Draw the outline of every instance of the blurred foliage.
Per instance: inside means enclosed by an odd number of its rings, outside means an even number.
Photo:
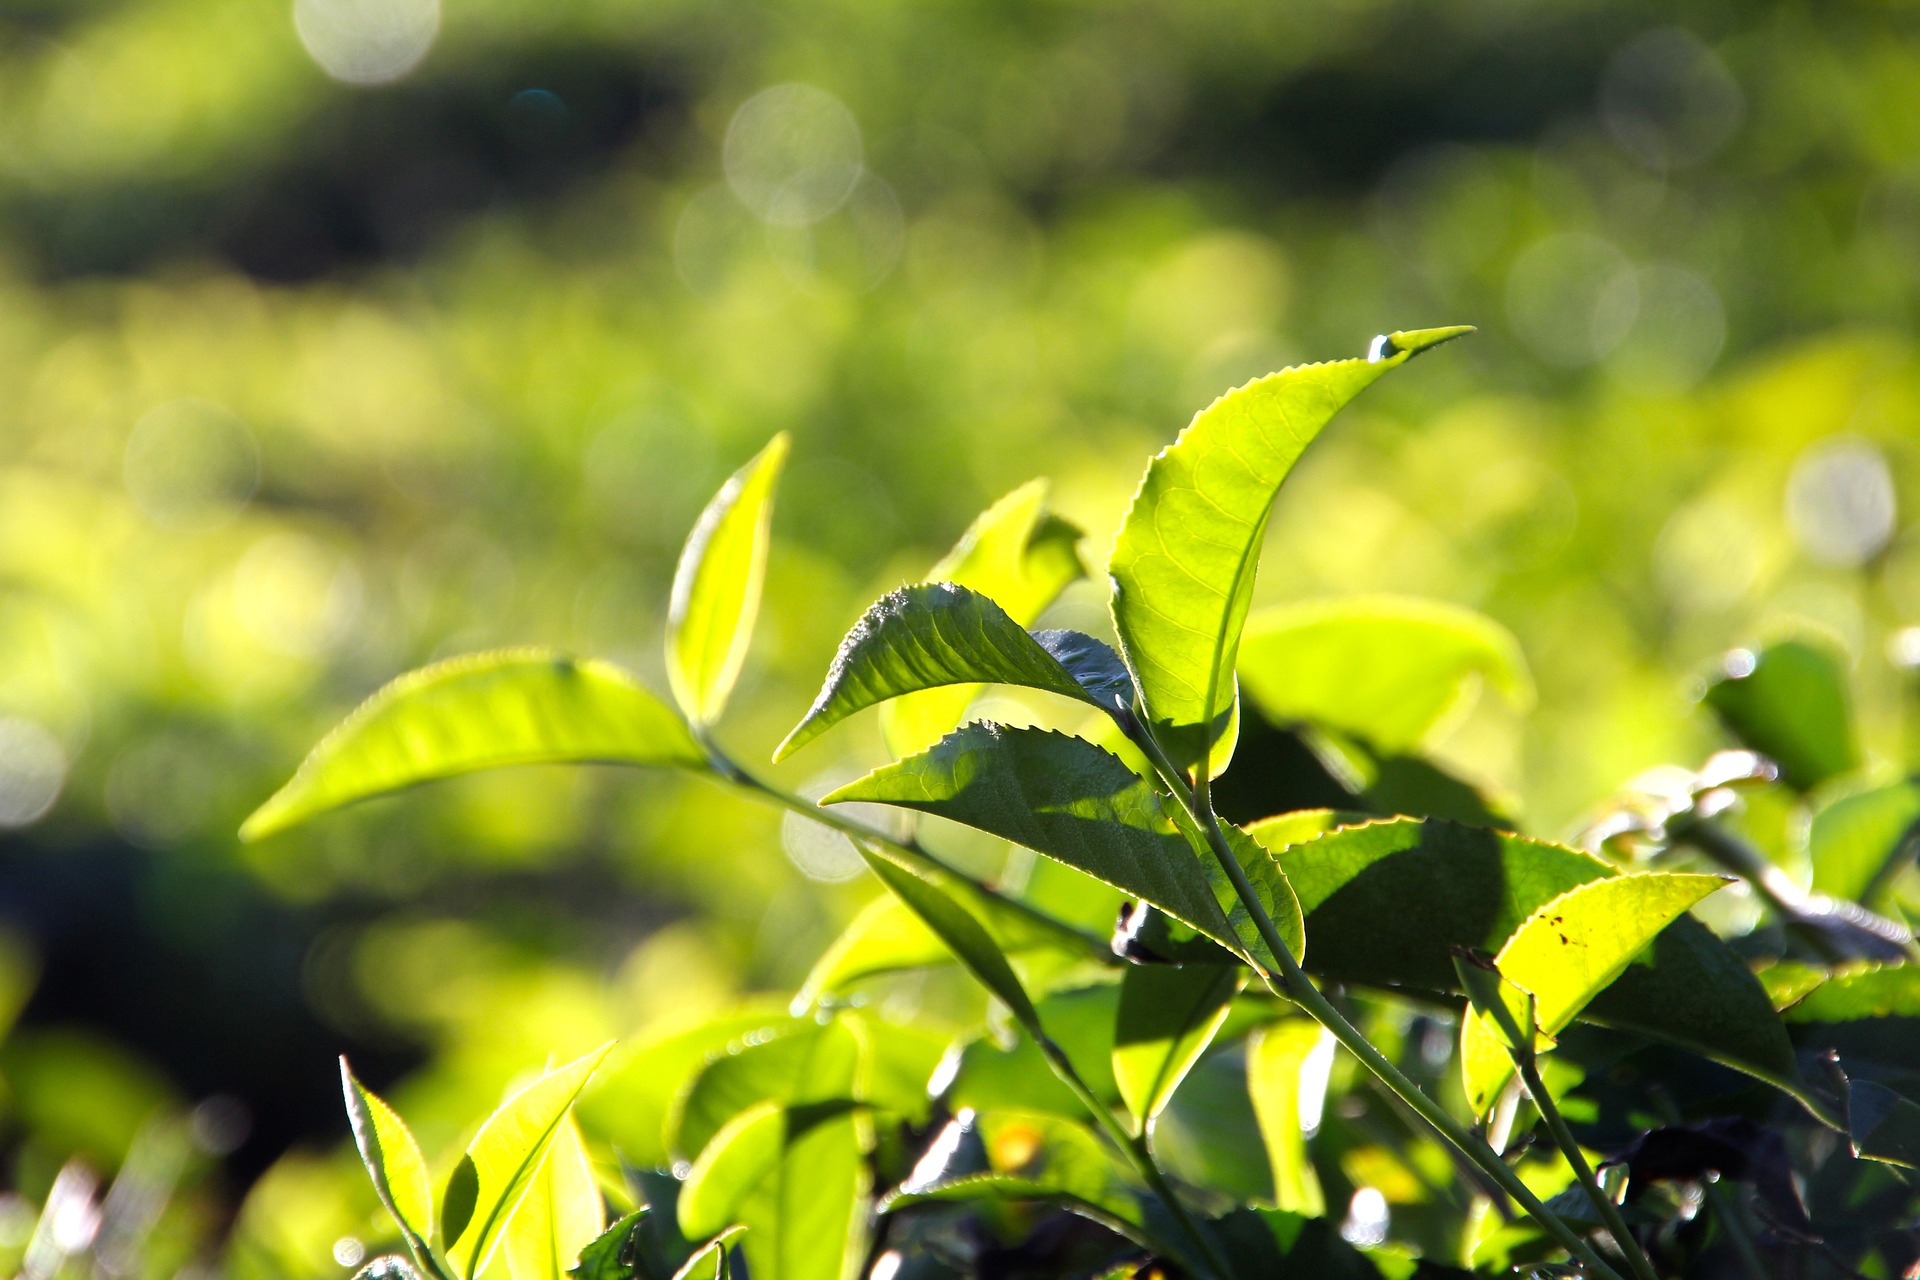
[[[1917,315],[1920,292],[1920,29],[1898,7],[1385,0],[940,6],[497,0],[369,6],[348,0],[3,0],[0,11],[0,818],[1,1009],[26,1008],[0,1055],[11,1186],[38,1204],[72,1155],[104,1177],[185,1119],[196,1140],[152,1266],[168,1274],[234,1214],[233,1273],[334,1275],[334,1241],[371,1231],[373,1203],[342,1144],[330,1053],[349,1047],[439,1151],[520,1072],[611,1038],[652,1045],[743,991],[791,986],[871,892],[849,852],[808,829],[664,780],[534,771],[425,792],[243,849],[232,832],[328,724],[389,676],[432,658],[506,643],[544,643],[615,658],[665,688],[658,632],[679,540],[718,481],[778,429],[794,435],[759,637],[724,740],[758,753],[797,720],[839,635],[874,595],[920,575],[986,503],[1045,473],[1060,511],[1104,538],[1149,451],[1222,389],[1299,357],[1354,353],[1387,326],[1469,320],[1481,336],[1374,394],[1309,454],[1277,511],[1256,605],[1389,591],[1477,607],[1516,634],[1538,693],[1529,714],[1488,699],[1441,725],[1427,752],[1534,832],[1566,835],[1623,781],[1725,744],[1695,700],[1724,650],[1805,632],[1844,656],[1867,751],[1861,788],[1920,763],[1920,735],[1889,642],[1920,617]],[[1736,821],[1791,876],[1808,876],[1804,810],[1761,790]],[[870,724],[783,775],[818,795],[880,758]],[[1083,584],[1045,622],[1104,633],[1100,591]],[[622,1113],[617,1070],[583,1111],[603,1137]],[[0,1249],[25,1248],[22,1202],[0,1201]]]

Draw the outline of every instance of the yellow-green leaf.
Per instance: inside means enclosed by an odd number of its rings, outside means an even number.
[[[773,493],[789,449],[789,438],[782,432],[727,482],[705,509],[684,545],[671,592],[666,646],[668,678],[678,704],[695,723],[711,723],[720,717],[747,653],[761,597],[769,543]]]
[[[365,1088],[352,1073],[345,1056],[340,1061],[344,1096],[356,1144],[380,1200],[395,1221],[415,1258],[424,1267],[434,1229],[433,1199],[427,1165],[413,1135],[397,1113],[386,1102]]]
[[[1247,1085],[1271,1168],[1275,1205],[1282,1210],[1316,1217],[1325,1211],[1324,1196],[1306,1147],[1306,1113],[1317,1115],[1324,1100],[1326,1079],[1324,1070],[1309,1080],[1309,1066],[1332,1048],[1330,1037],[1318,1024],[1304,1018],[1290,1018],[1270,1023],[1254,1032],[1247,1044]]]
[[[493,1255],[509,1222],[589,1077],[612,1048],[610,1044],[547,1073],[516,1092],[486,1120],[469,1144],[445,1194],[443,1218],[448,1257],[459,1280],[472,1280],[482,1272]]]
[[[1648,874],[1609,877],[1579,886],[1547,902],[1522,923],[1494,960],[1505,982],[1533,997],[1538,1030],[1549,1036],[1558,1035],[1595,996],[1616,980],[1660,932],[1702,899],[1730,882],[1716,875]],[[1486,1114],[1513,1073],[1512,1062],[1499,1032],[1479,1012],[1469,1012],[1462,1020],[1462,1067],[1469,1101],[1477,1114]],[[1524,1006],[1514,1011],[1517,1020],[1525,1016]],[[1514,993],[1506,995],[1511,1008]]]
[[[718,1133],[696,1161],[680,1196],[677,1212],[681,1232],[696,1240],[737,1224],[747,1228],[741,1244],[751,1274],[786,1280],[847,1280],[864,1251],[870,1184],[861,1117],[844,1104],[786,1109],[771,1101],[744,1111]]]
[[[1123,653],[1141,688],[1153,731],[1180,768],[1225,767],[1212,747],[1223,735],[1235,702],[1235,666],[1269,514],[1279,488],[1306,447],[1337,412],[1381,375],[1422,351],[1471,331],[1456,327],[1399,333],[1377,340],[1372,357],[1288,368],[1229,392],[1197,414],[1175,443],[1152,459],[1120,532],[1110,564],[1113,613]]]
[[[513,649],[455,658],[402,676],[375,693],[314,748],[294,776],[241,826],[242,839],[254,840],[295,825],[325,811],[429,781],[489,768],[536,763],[604,763],[705,768],[705,756],[676,712],[622,670],[605,662],[574,659],[547,649]]]
[[[511,1280],[564,1280],[579,1260],[582,1249],[598,1237],[605,1225],[605,1207],[577,1127],[570,1113],[563,1120],[533,1180],[512,1215],[505,1233],[505,1254]]]

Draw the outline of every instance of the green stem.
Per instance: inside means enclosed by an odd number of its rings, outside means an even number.
[[[1601,1216],[1637,1280],[1659,1280],[1657,1273],[1614,1201],[1601,1185],[1540,1076],[1533,1053],[1515,1051],[1512,1055],[1525,1085],[1552,1136],[1585,1192]]]
[[[885,846],[920,868],[960,880],[987,897],[1046,928],[1075,937],[1107,963],[1116,962],[1108,946],[1024,904],[1000,894],[946,864],[912,840],[896,837],[792,794],[748,772],[703,734],[697,734],[716,771],[725,779],[759,797],[822,824],[868,846]],[[1233,1272],[1210,1237],[1201,1231],[1153,1158],[1144,1138],[1135,1139],[1115,1118],[1110,1108],[1097,1098],[1060,1047],[1037,1024],[1026,1027],[1051,1069],[1179,1222],[1190,1243],[1202,1253],[1221,1280],[1231,1280]]]
[[[1190,1245],[1198,1248],[1222,1280],[1230,1280],[1234,1273],[1213,1242],[1196,1224],[1153,1158],[1144,1137],[1136,1138],[1121,1125],[1108,1106],[1095,1096],[1059,1045],[1039,1027],[1027,1027],[1029,1032],[1056,1075],[1072,1092],[1107,1137],[1125,1156],[1156,1196],[1162,1200],[1190,1238]]]
[[[1335,1036],[1368,1070],[1412,1108],[1448,1142],[1481,1168],[1564,1248],[1601,1280],[1622,1280],[1589,1245],[1539,1199],[1497,1153],[1442,1108],[1381,1053],[1313,984],[1285,943],[1227,842],[1212,810],[1205,773],[1191,786],[1146,733],[1137,738],[1160,774],[1205,833],[1210,848],[1280,968],[1278,986],[1272,974],[1261,974],[1275,993],[1294,1002]]]

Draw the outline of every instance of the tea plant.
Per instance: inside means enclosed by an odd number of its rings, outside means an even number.
[[[1746,748],[1630,787],[1596,822],[1583,849],[1526,837],[1418,750],[1476,679],[1517,692],[1525,674],[1510,636],[1466,610],[1373,598],[1249,613],[1269,512],[1288,471],[1331,417],[1375,380],[1465,328],[1389,334],[1363,358],[1287,369],[1227,393],[1150,462],[1108,564],[1115,646],[1076,631],[1030,629],[1081,569],[1074,530],[1030,486],[990,509],[926,581],[886,594],[847,633],[816,701],[774,755],[795,753],[848,717],[877,705],[897,760],[813,803],[782,790],[723,749],[714,733],[749,648],[786,441],[778,438],[722,488],[688,539],[673,588],[665,657],[677,711],[613,665],[533,649],[460,657],[398,679],[344,721],[245,826],[256,839],[352,802],[472,770],[543,761],[648,766],[694,773],[844,833],[884,890],[820,959],[786,1017],[731,1015],[628,1054],[623,1072],[681,1072],[664,1139],[680,1164],[597,1178],[572,1109],[611,1047],[539,1075],[482,1124],[439,1186],[402,1120],[342,1067],[354,1137],[406,1254],[376,1264],[441,1280],[618,1280],[747,1274],[759,1280],[980,1275],[1396,1276],[1507,1272],[1623,1277],[1900,1274],[1920,1255],[1912,1180],[1920,1152],[1920,987],[1907,928],[1868,907],[1900,903],[1920,789],[1875,778],[1861,761],[1840,666],[1819,645],[1791,638],[1733,663],[1705,699]],[[986,1019],[949,1044],[866,997],[904,973],[957,968],[992,997]],[[921,836],[848,818],[847,801],[945,819],[1045,856],[1025,878],[969,875]],[[1769,788],[1810,809],[1813,889],[1803,889],[1738,832],[1741,789]],[[967,720],[974,695],[991,684],[1043,692],[1077,732]],[[1689,911],[1736,881],[1764,907],[1751,928],[1722,938]],[[1237,823],[1222,814],[1265,803],[1274,815]],[[605,1196],[633,1210],[606,1225]]]

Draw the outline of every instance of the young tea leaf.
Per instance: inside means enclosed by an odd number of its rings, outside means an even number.
[[[1069,633],[1047,633],[1058,648],[1095,682],[1091,691],[1044,643],[1023,629],[990,598],[948,582],[902,588],[877,601],[845,637],[813,707],[774,753],[779,760],[858,710],[916,691],[945,686],[996,683],[1029,687],[1082,701],[1109,712],[1115,711],[1114,662],[1102,661],[1099,642]]]
[[[341,806],[425,782],[488,768],[535,763],[602,763],[706,768],[704,754],[676,713],[618,667],[594,660],[576,660],[549,650],[515,649],[459,657],[404,675],[375,693],[314,748],[291,780],[250,817],[241,828],[241,838],[254,841]]]
[[[1038,1015],[1029,996],[1004,955],[981,924],[954,899],[929,882],[862,848],[860,853],[882,883],[940,938],[967,971],[1004,1003],[1024,1027],[1039,1029]]]
[[[574,1280],[636,1280],[635,1252],[642,1225],[650,1215],[652,1209],[643,1207],[618,1220],[581,1250],[579,1263],[567,1274]]]
[[[666,643],[668,680],[681,709],[697,724],[718,721],[747,653],[761,597],[768,550],[774,490],[789,449],[789,438],[782,432],[727,482],[705,509],[686,542],[676,570],[670,600]]]
[[[447,1255],[459,1280],[475,1280],[491,1259],[505,1229],[588,1079],[612,1047],[611,1043],[575,1061],[550,1071],[518,1091],[488,1118],[470,1142],[448,1188],[444,1228],[448,1238]]]
[[[826,797],[827,804],[855,800],[894,804],[926,812],[1001,836],[1073,867],[1145,901],[1239,954],[1259,956],[1266,950],[1242,915],[1227,878],[1210,856],[1200,854],[1175,820],[1187,818],[1114,756],[1078,738],[1051,732],[979,723],[962,728],[925,753],[882,768]],[[1298,956],[1304,940],[1291,890],[1274,861],[1248,839],[1236,847],[1249,874],[1269,897],[1283,938]]]
[[[788,1110],[771,1101],[750,1109],[731,1121],[700,1155],[686,1181],[678,1206],[680,1229],[690,1238],[703,1239],[737,1223],[747,1229],[740,1242],[749,1273],[787,1280],[842,1280],[864,1249],[870,1185],[861,1118],[844,1104]]]
[[[1031,627],[1062,590],[1085,575],[1077,550],[1081,530],[1047,510],[1048,483],[1037,479],[1006,496],[977,518],[953,549],[928,574],[924,582],[948,582],[993,599],[1021,627]],[[881,718],[885,739],[896,756],[924,750],[959,725],[980,687],[976,684],[942,686],[904,695],[882,705]]]
[[[1494,959],[1500,975],[1510,984],[1500,991],[1517,1025],[1528,1013],[1524,1003],[1514,1009],[1520,991],[1533,996],[1535,1024],[1549,1037],[1558,1034],[1597,995],[1616,980],[1671,922],[1730,881],[1719,876],[1682,874],[1618,875],[1581,885],[1543,905],[1523,923]],[[1486,1115],[1514,1072],[1504,1036],[1477,1009],[1463,1017],[1461,1059],[1468,1100],[1477,1114]]]
[[[411,1132],[392,1108],[360,1083],[352,1073],[345,1057],[339,1059],[345,1100],[357,1147],[380,1200],[398,1226],[417,1263],[431,1275],[429,1243],[434,1233],[433,1199],[427,1165]]]
[[[1821,806],[1813,815],[1808,832],[1808,851],[1813,870],[1812,891],[1869,906],[1899,867],[1912,858],[1915,839],[1920,837],[1920,783],[1904,779],[1887,785],[1842,795]]]
[[[1113,613],[1123,652],[1142,689],[1153,733],[1181,769],[1225,767],[1214,748],[1234,707],[1237,652],[1272,503],[1298,457],[1333,416],[1378,377],[1419,353],[1472,330],[1457,327],[1393,334],[1377,343],[1374,357],[1289,368],[1227,393],[1198,414],[1175,442],[1152,460],[1121,529],[1110,564]]]
[[[1428,600],[1386,596],[1361,596],[1283,606],[1256,612],[1248,620],[1239,653],[1238,672],[1243,692],[1275,724],[1306,722],[1361,737],[1376,752],[1416,751],[1455,711],[1465,708],[1481,680],[1521,708],[1531,701],[1532,685],[1516,639],[1496,622],[1472,610]]]
[[[685,1156],[698,1155],[727,1121],[749,1107],[770,1099],[789,1107],[852,1097],[861,1046],[849,1027],[836,1020],[823,1024],[801,1023],[763,1039],[758,1037],[714,1058],[688,1082],[668,1126],[672,1148]]]
[[[1122,980],[1113,1054],[1113,1070],[1118,1087],[1139,1132],[1146,1132],[1216,1035],[1247,975],[1239,966],[1205,966],[1139,965],[1129,967]]]
[[[511,1280],[564,1280],[578,1263],[583,1249],[600,1235],[605,1224],[604,1204],[576,1124],[569,1113],[562,1121],[537,1172],[509,1220],[504,1237],[504,1251]]]

